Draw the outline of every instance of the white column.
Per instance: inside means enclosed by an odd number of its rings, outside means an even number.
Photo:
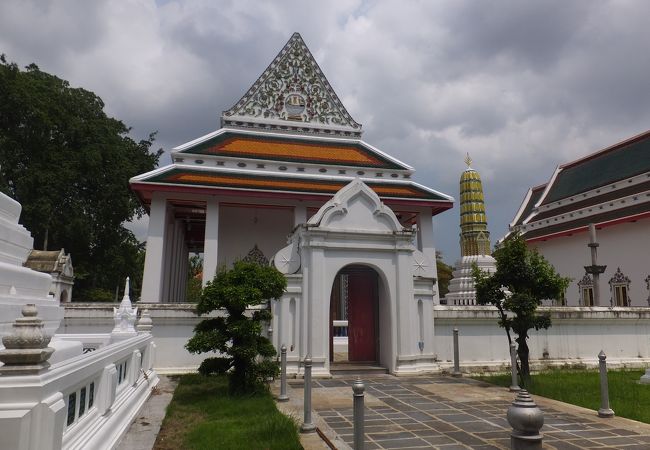
[[[176,267],[178,244],[178,236],[177,221],[174,217],[170,217],[169,228],[170,226],[170,237],[169,239],[170,247],[167,264],[168,264],[167,289],[167,302],[176,302]]]
[[[423,252],[426,256],[432,257],[435,261],[435,246],[433,240],[433,226],[431,212],[430,208],[420,212],[419,212],[417,217],[418,237],[418,244],[419,250]]]
[[[174,281],[173,296],[172,300],[175,302],[180,302],[181,292],[180,292],[182,280],[181,282],[182,259],[184,238],[184,225],[182,220],[177,219],[175,222],[175,251],[174,258],[172,262],[173,266]]]
[[[302,205],[296,205],[294,208],[294,227],[300,224],[308,222],[307,221],[307,210],[306,206]]]
[[[170,213],[171,208],[167,208],[165,233],[164,234],[163,270],[163,284],[161,300],[163,302],[169,302],[171,295],[171,283],[172,265],[174,246],[174,236],[175,230],[174,223],[174,219]]]
[[[416,351],[418,339],[415,338],[415,333],[417,320],[416,307],[414,300],[413,278],[411,274],[412,260],[412,256],[410,252],[402,250],[396,254],[397,296],[395,300],[397,304],[397,316],[396,320],[398,328],[397,333],[397,357],[414,355]]]
[[[154,192],[152,198],[149,221],[142,289],[141,294],[141,301],[146,302],[160,302],[162,294],[162,281],[164,264],[164,238],[167,219],[167,202],[165,197],[160,193]]]
[[[431,261],[434,270],[434,274],[437,274],[437,266],[436,251],[433,238],[433,225],[432,221],[431,210],[428,208],[419,212],[417,217],[418,237],[418,246],[420,251]],[[436,303],[439,301],[439,288],[438,283],[435,283],[433,287],[435,294]]]
[[[219,204],[217,198],[211,198],[207,201],[206,208],[206,218],[205,231],[204,250],[203,273],[202,285],[204,286],[215,277],[218,261],[218,245],[219,211]]]
[[[183,238],[180,260],[181,267],[180,274],[181,277],[180,282],[180,291],[179,302],[186,302],[187,280],[188,276],[189,254],[189,250],[185,241]]]

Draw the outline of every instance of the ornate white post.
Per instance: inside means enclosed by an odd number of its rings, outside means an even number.
[[[27,304],[22,309],[22,317],[15,320],[12,333],[1,338],[5,349],[0,350],[0,361],[4,363],[0,370],[0,375],[24,375],[37,374],[46,370],[49,366],[48,360],[55,349],[48,347],[51,337],[43,331],[44,322],[37,316],[38,312],[35,304]]]
[[[115,325],[111,333],[111,337],[113,341],[127,339],[136,336],[137,332],[134,326],[137,318],[137,308],[133,308],[131,303],[129,294],[130,286],[129,277],[126,277],[124,296],[118,308],[113,308]]]
[[[606,363],[606,355],[602,349],[598,356],[599,360],[600,381],[601,401],[601,406],[597,413],[599,417],[607,418],[612,417],[615,415],[613,410],[609,407],[608,384],[607,372]]]
[[[305,433],[314,432],[316,428],[312,421],[311,400],[311,382],[312,362],[311,355],[306,355],[304,362],[304,418],[303,423],[301,426],[301,432]]]

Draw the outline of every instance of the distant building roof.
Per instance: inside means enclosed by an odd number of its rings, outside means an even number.
[[[548,204],[590,190],[610,184],[645,172],[650,171],[650,130],[639,135],[575,161],[560,166],[556,176],[546,194],[541,204]]]
[[[510,226],[511,231],[520,231],[527,241],[543,240],[584,231],[591,222],[601,227],[650,216],[650,130],[641,134],[572,162],[558,166],[548,183],[529,189],[527,194]]]
[[[24,264],[24,266],[36,271],[46,273],[52,274],[56,273],[65,275],[72,276],[71,256],[65,254],[65,250],[63,249],[53,251],[32,250]]]

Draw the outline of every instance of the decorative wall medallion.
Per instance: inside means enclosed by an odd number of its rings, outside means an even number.
[[[255,243],[253,248],[249,252],[243,259],[243,261],[249,263],[254,263],[263,266],[269,265],[269,261]]]

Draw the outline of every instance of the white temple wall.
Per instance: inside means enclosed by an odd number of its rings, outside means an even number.
[[[533,367],[569,364],[583,364],[597,368],[599,350],[604,350],[611,365],[641,366],[650,364],[650,310],[646,308],[601,308],[553,307],[544,309],[552,313],[552,327],[547,330],[530,331],[529,347]],[[425,337],[423,354],[435,354],[436,362],[426,365],[428,371],[435,373],[453,368],[452,330],[456,326],[459,330],[460,357],[462,370],[504,370],[509,364],[508,344],[504,329],[497,327],[497,311],[489,307],[437,306],[432,307],[434,328],[425,307]],[[192,304],[148,304],[153,322],[153,337],[157,347],[154,369],[160,373],[178,373],[196,370],[207,354],[193,355],[183,348],[193,333],[193,327],[204,318],[195,316]],[[306,338],[301,334],[298,318],[301,312],[301,275],[290,276],[289,288],[280,301],[274,302],[274,308],[281,308],[281,314],[274,320],[272,341],[278,350],[283,342],[287,347],[289,374],[299,373],[298,362],[304,358]],[[58,333],[109,333],[113,326],[112,305],[93,305],[73,304],[66,306],[65,319]],[[383,320],[391,314],[385,310],[391,306],[382,297],[383,288],[379,290],[380,338],[383,343],[391,341],[389,334],[394,327],[385,326]],[[380,358],[383,365],[394,351],[389,346],[380,344]],[[418,321],[413,321],[411,327],[417,340]],[[416,299],[420,294],[416,283]],[[423,307],[432,302],[425,299]],[[417,311],[417,299],[413,309]],[[419,354],[416,349],[411,354]]]
[[[598,252],[598,264],[607,266],[605,273],[600,276],[601,306],[609,306],[612,295],[608,282],[614,275],[618,267],[631,281],[629,292],[631,306],[648,306],[649,293],[644,280],[650,275],[650,218],[645,218],[633,223],[623,223],[597,230]],[[531,246],[538,249],[543,256],[552,264],[561,275],[571,277],[572,280],[566,293],[567,304],[571,306],[578,306],[579,296],[578,282],[582,279],[585,273],[584,266],[591,264],[591,253],[587,245],[589,241],[589,232],[581,232],[570,236],[554,238],[547,241],[533,242]]]
[[[152,334],[157,348],[154,367],[162,373],[182,373],[196,370],[200,363],[209,355],[195,355],[188,352],[184,346],[193,334],[194,327],[205,318],[218,316],[221,312],[216,312],[203,316],[195,315],[195,304],[163,304],[159,303],[149,304],[135,303],[140,310],[148,309],[154,324]],[[66,304],[65,317],[56,333],[65,334],[110,333],[114,326],[113,311],[114,304]]]
[[[598,365],[598,353],[603,349],[607,357],[608,365],[638,367],[647,365],[650,361],[650,310],[643,308],[550,307],[541,309],[551,313],[552,325],[548,330],[529,330],[530,359],[535,367],[571,364],[584,364],[593,367]],[[493,307],[436,306],[434,311],[435,331],[435,351],[437,359],[442,368],[453,368],[453,327],[459,328],[459,346],[461,366],[475,370],[488,369],[494,370],[509,364],[508,343],[505,330],[497,326],[498,313]]]
[[[267,258],[271,258],[277,251],[286,245],[287,237],[291,232],[294,226],[294,215],[293,208],[237,206],[221,204],[219,208],[219,235],[218,266],[230,266],[233,262],[246,256],[255,244]]]

